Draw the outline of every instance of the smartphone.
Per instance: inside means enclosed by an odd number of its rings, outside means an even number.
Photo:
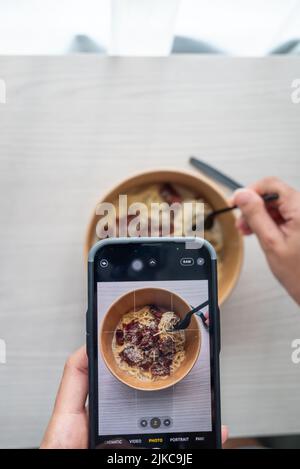
[[[103,240],[96,244],[89,253],[88,269],[87,349],[89,360],[89,433],[90,447],[100,449],[121,449],[136,448],[173,450],[211,448],[221,448],[219,360],[220,344],[220,330],[217,294],[217,263],[215,250],[207,241],[197,238],[121,238]],[[192,308],[196,309],[187,328],[183,330],[180,322]]]

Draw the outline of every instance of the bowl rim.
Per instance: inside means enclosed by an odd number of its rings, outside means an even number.
[[[225,206],[229,206],[229,202],[225,195],[218,184],[210,178],[200,172],[196,173],[190,170],[184,169],[178,169],[170,167],[165,167],[161,168],[156,168],[138,171],[120,180],[108,190],[103,192],[102,196],[98,197],[97,201],[90,213],[84,237],[83,256],[85,265],[87,265],[89,251],[91,248],[90,240],[94,237],[95,220],[97,216],[95,213],[95,207],[101,202],[105,201],[113,192],[118,191],[120,187],[137,178],[145,176],[148,177],[152,174],[154,176],[161,173],[171,173],[178,176],[183,175],[198,180],[210,186],[212,190],[218,194]],[[237,231],[237,242],[236,251],[238,255],[236,263],[236,268],[227,288],[219,300],[219,304],[223,304],[232,293],[241,273],[244,257],[244,242],[243,237],[239,231]],[[232,223],[234,223],[235,216],[232,212],[228,212],[227,216],[232,218]]]
[[[198,320],[194,316],[195,322],[197,325],[197,331],[199,335],[197,350],[194,358],[191,364],[188,368],[186,372],[183,376],[179,377],[172,382],[158,388],[149,389],[129,384],[125,379],[123,379],[114,372],[107,361],[104,352],[103,354],[102,338],[104,322],[112,308],[124,297],[134,291],[148,290],[151,289],[158,290],[170,293],[176,296],[189,307],[191,306],[187,302],[182,296],[167,289],[158,287],[142,287],[140,288],[131,290],[119,296],[110,306],[103,317],[102,316],[100,327],[98,333],[98,353],[101,353],[102,358],[107,368],[112,375],[121,382],[127,386],[133,389],[143,391],[150,392],[163,390],[175,385],[187,376],[190,372],[194,366],[199,357],[200,352],[202,344],[202,334],[200,325]]]

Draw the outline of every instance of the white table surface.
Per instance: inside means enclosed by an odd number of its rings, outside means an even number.
[[[86,278],[82,252],[85,231],[90,213],[99,196],[122,178],[140,170],[161,167],[188,168],[187,159],[190,154],[198,155],[246,184],[270,174],[279,176],[300,189],[300,105],[291,104],[291,81],[300,76],[300,58],[238,59],[190,56],[161,59],[133,59],[105,58],[90,55],[61,57],[0,57],[0,77],[7,81],[7,103],[0,106],[0,336],[7,343],[7,364],[0,364],[0,447],[28,447],[38,445],[50,414],[65,359],[84,339],[84,318],[86,307]],[[291,362],[291,341],[300,336],[300,311],[269,272],[256,240],[247,238],[244,269],[237,287],[222,309],[222,356],[221,360],[223,421],[229,425],[231,436],[300,433],[300,366]]]

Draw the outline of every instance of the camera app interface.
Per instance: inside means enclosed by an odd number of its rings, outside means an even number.
[[[174,261],[179,263],[177,276],[181,275],[183,279],[172,279],[172,272],[156,275],[152,272],[161,272],[163,261],[157,257],[144,260],[134,259],[129,264],[124,281],[107,281],[113,274],[114,268],[110,259],[100,259],[100,269],[107,271],[111,267],[111,275],[107,275],[106,281],[97,281],[98,365],[98,431],[100,447],[106,448],[133,447],[156,448],[173,447],[180,448],[209,446],[212,429],[212,419],[209,321],[208,314],[208,278],[183,278],[193,262],[194,275],[189,272],[188,277],[197,277],[197,270],[202,268],[203,259],[197,262],[197,258],[181,257]],[[183,328],[182,320],[189,311],[199,306],[201,307],[191,318],[187,328]],[[151,280],[146,280],[147,274],[144,270],[152,269]],[[133,279],[128,281],[131,269]],[[171,280],[160,279],[169,276]]]

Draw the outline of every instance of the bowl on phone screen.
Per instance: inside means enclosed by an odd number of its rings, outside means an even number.
[[[99,347],[101,355],[109,371],[121,382],[135,389],[145,391],[154,391],[164,389],[174,385],[183,379],[192,369],[199,355],[201,346],[201,331],[198,318],[193,316],[190,325],[180,337],[180,352],[175,349],[176,343],[171,346],[173,363],[169,364],[170,350],[164,349],[166,343],[171,340],[168,334],[156,332],[152,330],[149,336],[139,336],[139,344],[136,346],[136,337],[132,335],[132,328],[128,327],[132,324],[141,323],[147,334],[145,319],[153,315],[146,309],[150,306],[157,311],[173,312],[181,320],[192,307],[180,296],[163,288],[142,288],[128,292],[117,299],[109,308],[102,320],[99,332]],[[137,362],[132,365],[120,358],[126,349],[135,350],[134,358],[137,353],[142,353],[144,358],[150,357],[151,365],[146,372]],[[152,374],[151,369],[157,369],[164,357],[168,358],[169,373],[163,376]],[[125,334],[131,334],[130,342],[125,341],[119,347],[116,342],[116,335],[124,322]],[[156,318],[157,331],[165,331],[164,327],[157,329],[166,316]],[[149,340],[155,339],[153,347],[149,347]],[[146,338],[146,348],[142,347],[143,338]],[[139,358],[139,363],[143,360]]]

